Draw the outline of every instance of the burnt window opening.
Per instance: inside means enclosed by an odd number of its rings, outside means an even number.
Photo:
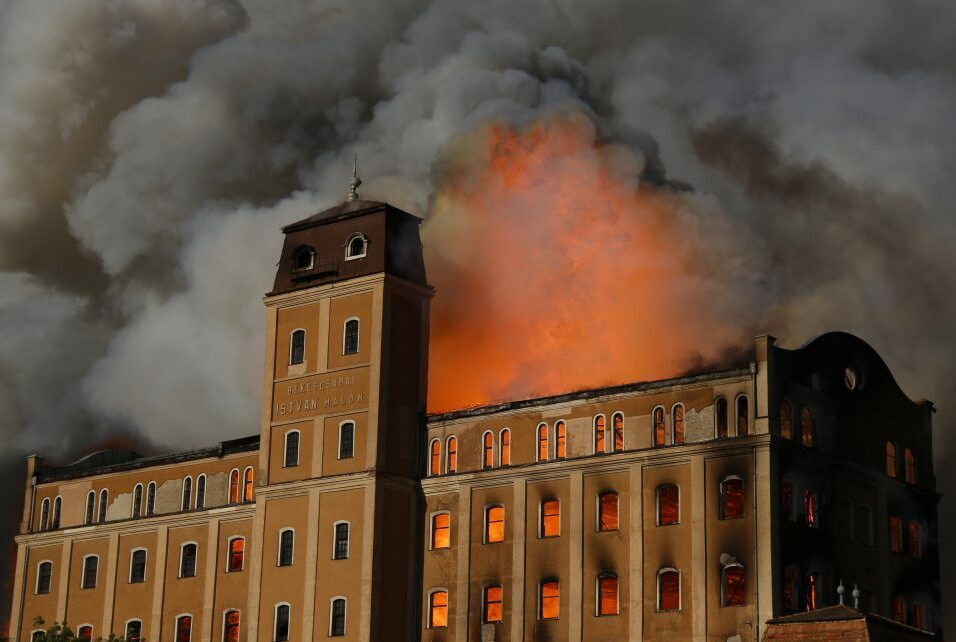
[[[567,454],[567,429],[564,421],[558,421],[555,425],[555,459],[562,460],[566,458]]]
[[[295,249],[292,255],[292,271],[295,272],[307,270],[311,269],[314,264],[315,251],[311,246],[303,245]]]
[[[438,513],[432,516],[431,523],[431,547],[433,550],[450,548],[450,513]]]
[[[560,536],[560,502],[556,499],[550,499],[541,502],[540,511],[539,538],[543,538],[556,537]]]
[[[885,445],[885,472],[888,477],[897,478],[898,473],[896,445],[891,441],[887,441]]]
[[[807,407],[803,407],[801,414],[801,436],[802,444],[807,447],[814,447],[816,444],[816,437],[815,422],[811,410]]]
[[[339,447],[339,453],[338,458],[343,459],[352,458],[354,455],[354,444],[355,424],[351,421],[347,421],[340,424]]]
[[[89,525],[93,523],[95,507],[95,502],[96,496],[94,491],[90,491],[87,493],[84,517],[84,525]]]
[[[653,412],[653,430],[654,446],[658,447],[666,445],[665,423],[664,410],[662,407],[656,407]]]
[[[482,468],[485,469],[491,469],[494,465],[494,438],[492,432],[485,432],[482,439],[483,445]]]
[[[617,531],[619,528],[619,497],[617,493],[612,491],[607,491],[599,494],[598,509],[598,532],[604,532]]]
[[[889,516],[889,543],[890,551],[894,553],[903,553],[903,537],[902,520],[896,516]]]
[[[793,418],[792,411],[792,406],[789,400],[784,399],[780,405],[780,415],[779,419],[780,423],[780,436],[788,440],[793,438],[792,429]]]
[[[680,523],[680,501],[679,486],[672,484],[665,484],[657,487],[657,522],[658,526],[676,525]]]
[[[334,535],[333,560],[343,560],[349,558],[349,546],[350,524],[347,522],[339,522],[334,525]]]
[[[202,474],[197,477],[196,500],[196,509],[202,509],[205,507],[205,494],[206,478],[205,474]]]
[[[597,582],[597,594],[596,599],[598,616],[610,616],[619,614],[619,607],[618,576],[613,573],[607,572],[599,575]]]
[[[346,598],[334,598],[331,603],[330,626],[330,637],[344,636],[346,631]]]
[[[558,581],[554,579],[543,580],[539,585],[539,601],[538,618],[542,620],[549,619],[558,619],[560,615],[560,586]]]
[[[354,318],[345,320],[343,334],[343,355],[352,355],[359,353],[359,329],[360,325],[358,319]]]
[[[663,568],[658,571],[657,582],[657,611],[661,612],[670,611],[681,611],[680,571],[674,568]]]
[[[723,567],[722,572],[722,605],[726,607],[735,606],[743,606],[745,602],[745,587],[746,581],[744,567],[738,563],[732,563]]]
[[[917,473],[916,458],[914,452],[909,448],[904,448],[904,479],[907,484],[917,484]]]
[[[925,622],[924,607],[920,604],[914,604],[912,607],[912,615],[910,625],[915,628],[923,630],[926,630]]]
[[[810,528],[819,528],[819,513],[817,493],[811,489],[805,489],[803,496],[804,520],[806,526]]]
[[[741,395],[736,399],[737,436],[744,436],[749,434],[749,402],[746,395]]]
[[[715,412],[716,434],[716,438],[724,438],[728,436],[728,413],[727,402],[725,398],[721,397],[715,400]]]
[[[244,483],[243,500],[248,502],[253,500],[254,478],[254,472],[252,467],[247,467],[244,472]]]
[[[446,467],[448,473],[456,473],[458,466],[458,441],[456,437],[453,436],[448,438],[447,443],[447,460]]]
[[[280,604],[275,607],[274,642],[286,642],[289,640],[290,620],[290,606],[287,604]]]
[[[538,451],[537,456],[539,462],[544,462],[549,460],[549,432],[547,424],[541,423],[537,429],[537,437]]]
[[[510,429],[504,429],[499,433],[500,453],[500,465],[505,466],[511,465],[511,444]]]
[[[191,633],[192,617],[188,615],[183,615],[176,618],[176,629],[175,638],[176,642],[190,642],[191,638]]]
[[[295,467],[299,465],[299,456],[300,434],[299,430],[290,430],[285,434],[284,455],[284,467]]]
[[[483,623],[498,623],[502,622],[503,606],[503,590],[501,585],[490,585],[484,589],[482,619]]]
[[[783,605],[786,609],[797,610],[797,579],[799,575],[799,571],[795,567],[789,566],[784,569],[782,592]]]
[[[429,607],[428,628],[442,628],[447,627],[448,617],[448,593],[444,590],[434,590],[429,595]]]
[[[367,252],[367,238],[361,233],[354,233],[346,240],[346,260],[352,260],[365,257]]]
[[[901,624],[906,624],[906,601],[901,597],[895,597],[892,601],[892,619]]]
[[[821,589],[821,581],[820,574],[815,572],[810,572],[805,577],[804,595],[805,593],[804,607],[806,611],[816,610],[819,605],[819,593]]]
[[[187,543],[181,546],[179,577],[182,578],[196,577],[197,561],[198,546],[194,543]]]
[[[241,537],[237,537],[230,540],[228,544],[227,567],[225,572],[239,572],[243,570],[244,562],[245,539]]]
[[[720,519],[736,519],[743,518],[744,514],[743,480],[739,477],[735,476],[730,476],[722,481],[720,485]]]
[[[673,433],[672,440],[673,444],[681,444],[685,443],[685,416],[684,406],[681,404],[676,404],[672,410],[672,429]]]
[[[304,353],[306,333],[305,329],[296,329],[291,333],[290,342],[290,350],[289,365],[296,365],[304,363]]]
[[[136,549],[131,552],[130,566],[129,583],[141,583],[145,582],[145,577],[147,557],[147,551],[144,549]]]
[[[793,521],[794,517],[793,494],[793,484],[788,481],[784,481],[781,486],[781,511],[784,518],[789,521]]]
[[[83,560],[83,572],[81,578],[81,589],[91,589],[96,587],[97,582],[98,560],[98,556],[94,555],[88,555]]]
[[[597,415],[593,421],[593,428],[594,432],[593,439],[594,454],[604,453],[606,449],[605,443],[606,439],[606,434],[605,417],[602,415]]]
[[[613,443],[612,444],[614,452],[622,452],[624,449],[624,416],[620,413],[614,413],[612,417]]]
[[[922,555],[921,538],[920,536],[921,530],[918,523],[914,521],[910,521],[907,526],[907,538],[908,552],[909,556],[915,559],[921,559]]]
[[[35,593],[38,594],[49,594],[51,589],[52,577],[52,571],[53,565],[51,561],[44,561],[39,564],[37,570],[37,579]]]
[[[230,474],[229,497],[229,504],[237,504],[240,500],[240,473],[238,469],[233,469]]]
[[[429,476],[438,476],[441,471],[441,442],[437,439],[433,439],[430,445],[429,467],[428,472]]]
[[[505,535],[505,510],[503,506],[490,506],[485,509],[485,520],[484,539],[485,543],[499,543],[504,541]]]
[[[282,567],[287,566],[292,566],[294,558],[294,531],[291,529],[283,529],[279,535],[279,552],[277,565]]]
[[[240,612],[237,610],[230,610],[225,613],[224,621],[223,642],[239,642],[240,624]]]

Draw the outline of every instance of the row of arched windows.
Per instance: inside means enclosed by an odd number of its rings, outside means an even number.
[[[795,489],[793,483],[785,480],[781,485],[781,510],[784,518],[790,521],[801,521],[809,528],[820,528],[820,508],[819,495],[815,489],[809,488],[804,488],[800,499],[802,512],[797,512],[794,500]]]
[[[892,478],[899,478],[899,463],[897,454],[898,450],[896,444],[892,441],[887,441],[885,445],[885,469],[886,475]],[[917,463],[915,453],[909,447],[905,447],[903,455],[903,478],[906,483],[911,484],[917,484]]]
[[[253,493],[254,489],[254,469],[250,466],[244,470],[240,478],[240,471],[234,468],[230,473],[228,504],[235,504],[252,501],[254,497]]]
[[[347,420],[339,423],[337,454],[338,459],[348,459],[354,457],[355,441],[355,421]],[[287,430],[284,436],[283,467],[297,467],[300,463],[300,445],[301,435],[298,429]]]
[[[357,317],[352,317],[343,321],[342,344],[342,355],[350,355],[359,353],[359,334],[360,322]],[[298,328],[290,332],[289,351],[289,365],[297,365],[305,362],[306,329]]]
[[[802,444],[807,447],[814,447],[816,444],[816,430],[815,421],[811,410],[807,407],[803,407],[800,414],[799,423],[800,431],[799,438]],[[794,421],[793,412],[793,406],[789,400],[784,399],[780,405],[780,433],[783,438],[788,439],[795,439],[793,428]]]
[[[313,269],[316,265],[316,252],[311,246],[305,245],[301,245],[294,250],[291,257],[291,263],[292,273],[299,272]],[[367,252],[368,239],[365,234],[358,232],[354,232],[347,237],[344,244],[345,250],[345,261],[360,259],[365,257]]]

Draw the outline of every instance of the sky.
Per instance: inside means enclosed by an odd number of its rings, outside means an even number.
[[[147,0],[0,0],[0,429],[4,478],[16,478],[25,453],[37,451],[64,462],[102,443],[130,443],[151,451],[204,445],[257,432],[264,320],[261,297],[270,288],[284,225],[342,201],[357,153],[364,197],[388,201],[425,218],[422,231],[430,280],[436,285],[432,372],[455,372],[461,345],[482,346],[472,389],[433,391],[435,407],[581,386],[575,377],[551,377],[555,354],[583,345],[580,317],[594,315],[613,330],[590,380],[598,384],[673,374],[691,363],[716,363],[764,331],[792,348],[827,330],[848,330],[875,346],[909,396],[937,402],[935,459],[941,491],[956,491],[956,410],[948,404],[956,370],[956,216],[956,183],[949,174],[956,161],[956,5],[879,0],[831,2],[719,2],[366,0],[333,1]],[[536,354],[495,340],[503,328],[551,347]],[[567,305],[550,309],[540,294],[570,284]],[[956,531],[956,509],[943,500],[942,539]],[[943,574],[956,578],[956,555],[944,551]],[[476,301],[487,333],[475,331]]]

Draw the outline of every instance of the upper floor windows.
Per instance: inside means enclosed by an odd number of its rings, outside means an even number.
[[[60,527],[60,523],[62,503],[62,498],[58,496],[54,498],[52,515],[51,522],[51,529],[57,529]]]
[[[291,333],[290,342],[290,348],[289,365],[296,365],[304,363],[304,355],[306,332],[304,329],[296,329]]]
[[[333,529],[333,554],[332,559],[337,560],[347,559],[349,556],[349,540],[350,526],[349,522],[342,521],[334,524]]]
[[[36,594],[48,594],[51,589],[53,565],[51,561],[41,561],[37,567],[37,575],[35,591]]]
[[[744,567],[738,563],[731,563],[723,567],[722,572],[722,606],[742,606],[745,602],[745,578]]]
[[[783,438],[788,439],[792,439],[792,423],[793,419],[792,414],[792,406],[789,400],[784,399],[780,405],[780,415],[779,419],[780,423],[780,433]]]
[[[151,481],[147,486],[146,513],[147,516],[153,516],[155,513],[155,509],[156,491],[157,487],[156,483]]]
[[[49,498],[44,498],[41,503],[41,506],[39,522],[39,530],[44,531],[49,528],[49,524],[50,502]]]
[[[654,447],[664,446],[666,442],[665,419],[664,408],[659,406],[654,409],[652,414]]]
[[[736,404],[737,432],[737,436],[743,436],[749,434],[749,403],[746,395],[741,395],[737,397]]]
[[[254,472],[252,466],[245,468],[244,475],[244,482],[243,501],[253,501],[254,477]]]
[[[84,525],[89,525],[93,523],[95,508],[96,493],[92,490],[87,493],[84,517]]]
[[[598,496],[598,532],[618,531],[619,526],[619,497],[617,493],[612,491],[605,491]]]
[[[441,442],[437,439],[433,439],[431,442],[429,452],[429,476],[438,476],[441,472]]]
[[[295,249],[292,255],[292,272],[307,270],[312,268],[314,264],[315,250],[309,246],[303,245]]]
[[[511,465],[511,434],[509,429],[505,428],[500,431],[499,436],[499,458],[501,466],[507,466]]]
[[[197,568],[198,545],[196,543],[188,542],[181,545],[179,572],[179,577],[184,578],[195,577]]]
[[[560,502],[556,499],[551,499],[540,502],[540,510],[539,537],[544,538],[555,537],[560,536]]]
[[[229,493],[229,503],[232,504],[239,503],[240,499],[240,473],[238,469],[233,469],[230,474]]]
[[[559,460],[565,459],[567,455],[567,429],[565,421],[557,421],[555,424],[555,458]]]
[[[447,455],[446,468],[448,473],[453,473],[457,472],[458,464],[458,439],[454,436],[452,436],[447,439],[446,444]],[[509,454],[510,452],[510,437],[509,439]]]
[[[346,632],[346,613],[347,605],[346,598],[342,597],[336,597],[331,600],[330,607],[330,620],[329,637],[345,636]]]
[[[815,421],[811,411],[808,407],[804,407],[801,412],[801,436],[802,444],[807,447],[814,447],[816,442],[816,438]]]
[[[624,449],[624,417],[620,412],[612,414],[613,444],[613,452],[622,452]]]
[[[665,484],[657,487],[657,525],[662,526],[678,524],[680,521],[680,499],[679,486],[672,484]]]
[[[147,557],[147,551],[144,549],[136,549],[131,551],[129,577],[128,579],[129,583],[140,583],[145,582],[145,578]]]
[[[720,519],[735,519],[744,517],[743,481],[740,477],[733,475],[724,479],[720,484]]]
[[[343,355],[350,355],[359,353],[359,319],[355,318],[350,318],[344,322],[343,339]]]
[[[299,456],[300,434],[299,430],[291,430],[285,433],[284,447],[283,467],[294,467],[299,465]]]
[[[909,448],[904,448],[904,478],[907,484],[917,484],[917,469],[915,453]]]
[[[494,435],[489,431],[484,433],[482,439],[483,445],[482,468],[489,469],[494,466]]]
[[[206,474],[202,474],[197,477],[196,486],[196,509],[202,509],[205,507],[205,498]]]
[[[538,593],[538,618],[543,620],[546,619],[558,619],[560,615],[560,586],[558,581],[554,579],[550,579],[539,582]]]
[[[183,479],[183,484],[181,502],[181,510],[184,511],[189,510],[191,506],[192,484],[192,478],[188,476]]]
[[[97,583],[98,562],[99,558],[95,555],[88,555],[83,558],[83,569],[81,577],[81,589],[88,589],[95,588]]]
[[[803,495],[804,517],[806,526],[813,528],[819,528],[818,500],[816,492],[811,489],[806,489]]]
[[[355,232],[350,235],[346,241],[346,261],[366,257],[367,248],[367,237],[363,234],[359,232]]]
[[[294,555],[294,530],[287,528],[281,530],[279,534],[277,566],[292,566]]]
[[[497,505],[486,507],[485,512],[484,543],[496,543],[504,541],[505,533],[505,510],[503,506]]]
[[[448,617],[448,592],[443,589],[437,589],[430,592],[428,598],[429,611],[428,612],[428,628],[440,628],[447,627]]]
[[[238,572],[243,570],[244,561],[245,539],[242,537],[234,537],[229,540],[228,544],[227,563],[226,572]]]
[[[97,523],[102,523],[106,522],[108,505],[108,489],[102,489],[99,494],[98,514]]]
[[[618,576],[613,573],[607,572],[599,575],[597,581],[596,616],[607,616],[619,614],[619,605]]]
[[[604,453],[606,450],[606,427],[604,415],[596,415],[593,420],[593,446],[595,454]]]
[[[131,515],[134,519],[140,517],[142,510],[142,500],[143,488],[142,484],[136,484],[134,487],[132,504]]]
[[[685,412],[683,404],[675,404],[672,409],[672,440],[674,444],[681,444],[685,443]]]
[[[431,549],[446,549],[450,547],[450,514],[446,511],[432,515],[431,522]]]
[[[353,421],[345,421],[340,424],[339,431],[339,440],[338,459],[344,459],[351,458],[354,456],[355,424]]]
[[[725,398],[720,397],[715,400],[715,414],[716,436],[718,438],[724,438],[728,436],[728,413],[727,402]]]
[[[667,567],[659,570],[657,577],[657,611],[681,611],[681,596],[680,573],[676,568]]]
[[[549,461],[549,430],[547,424],[542,423],[537,426],[537,460],[540,462]]]
[[[496,623],[502,621],[503,613],[503,591],[502,586],[497,584],[485,587],[483,597],[482,621],[485,623]]]

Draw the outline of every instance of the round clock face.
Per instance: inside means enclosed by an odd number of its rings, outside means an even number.
[[[851,391],[857,390],[859,383],[859,377],[857,371],[851,367],[846,367],[844,373],[844,380],[846,388]]]

